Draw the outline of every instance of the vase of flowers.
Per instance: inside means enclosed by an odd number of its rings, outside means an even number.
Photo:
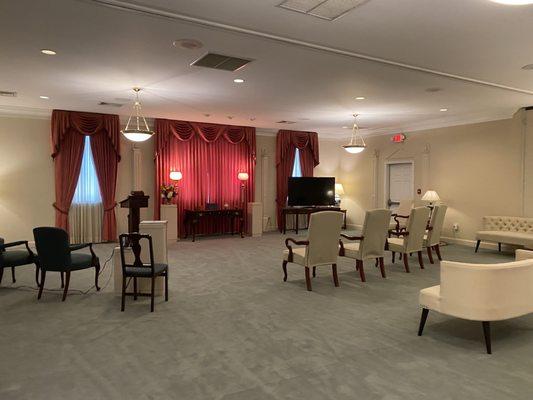
[[[175,186],[170,184],[162,184],[160,190],[162,200],[163,204],[169,204],[171,203],[173,198],[177,196],[177,190]]]

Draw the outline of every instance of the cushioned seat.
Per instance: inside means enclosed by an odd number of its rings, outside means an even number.
[[[399,253],[403,253],[404,243],[404,239],[402,238],[390,238],[386,241],[388,241],[388,247],[390,251],[399,252]]]
[[[529,249],[533,249],[533,218],[500,216],[485,216],[483,219],[483,230],[476,232],[476,239],[477,241],[475,250],[477,253],[481,241],[486,241],[500,243],[499,248],[501,251],[501,243],[520,246],[523,246]]]
[[[476,239],[481,240],[516,245],[520,245],[528,248],[533,249],[533,234],[529,233],[522,232],[508,231],[478,231],[476,234]]]
[[[148,277],[152,276],[152,269],[148,265],[144,267],[137,267],[125,266],[125,275],[128,276],[144,277]],[[157,275],[161,274],[163,271],[167,270],[168,266],[167,264],[159,264],[155,263],[154,266],[154,274]]]
[[[1,253],[0,258],[1,258],[0,267],[9,267],[30,264],[34,262],[32,255],[26,250],[9,250]]]
[[[305,257],[306,251],[306,247],[301,247],[303,248],[294,248],[293,251],[293,260],[292,262],[302,265],[306,265]],[[283,260],[288,261],[289,255],[289,251],[288,249],[283,251]]]
[[[435,286],[429,287],[421,290],[419,294],[419,302],[422,307],[433,310],[438,311],[440,310],[440,284]]]
[[[359,259],[360,257],[360,243],[347,243],[345,244],[344,245],[344,256],[351,258]]]

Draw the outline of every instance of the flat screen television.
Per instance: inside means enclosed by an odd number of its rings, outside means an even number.
[[[335,205],[335,177],[304,177],[296,178],[290,177],[288,183],[288,206],[328,206]]]

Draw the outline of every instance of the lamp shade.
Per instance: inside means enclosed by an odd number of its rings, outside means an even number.
[[[178,181],[182,179],[182,173],[179,171],[171,171],[169,176],[171,180],[176,181]]]
[[[436,191],[432,190],[428,190],[424,195],[422,198],[423,201],[433,202],[440,201],[440,198]]]
[[[249,174],[245,172],[239,172],[237,178],[238,176],[238,180],[243,181],[247,181],[249,178]]]
[[[335,194],[340,196],[345,194],[343,186],[341,183],[335,183]]]

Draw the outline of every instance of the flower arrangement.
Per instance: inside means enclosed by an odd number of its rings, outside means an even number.
[[[163,202],[163,204],[170,204],[171,200],[175,197],[177,196],[177,189],[174,185],[170,184],[162,184],[160,188],[161,197]]]

